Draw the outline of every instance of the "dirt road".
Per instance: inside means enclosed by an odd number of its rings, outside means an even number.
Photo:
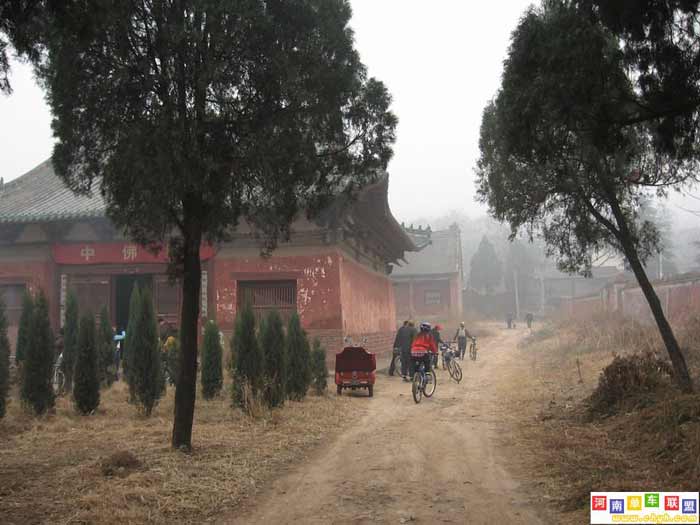
[[[460,385],[451,382],[446,372],[439,371],[436,395],[416,406],[412,400],[409,383],[379,373],[374,399],[356,398],[362,414],[354,427],[297,469],[274,482],[265,496],[256,501],[252,513],[232,519],[233,523],[269,524],[292,523],[316,524],[339,523],[455,523],[484,524],[488,523],[531,524],[542,523],[509,472],[509,464],[517,459],[517,449],[508,445],[509,418],[499,391],[510,375],[520,369],[517,342],[525,332],[499,330],[496,336],[480,341],[479,359],[475,362],[463,361],[464,379]]]

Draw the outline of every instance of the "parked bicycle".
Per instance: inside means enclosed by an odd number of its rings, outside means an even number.
[[[446,368],[451,378],[458,383],[460,383],[463,376],[461,367],[457,359],[458,350],[457,352],[452,345],[444,344],[440,346],[443,360],[443,368]]]
[[[416,404],[420,403],[423,396],[430,398],[435,392],[437,381],[436,375],[433,369],[429,370],[426,370],[425,363],[421,361],[417,368],[413,378],[412,387],[412,392],[413,398]]]
[[[469,349],[469,356],[472,361],[475,361],[477,358],[477,341],[476,337],[472,337],[472,338]]]
[[[401,375],[402,366],[401,359],[401,351],[398,347],[393,349],[392,361],[389,368],[389,376]]]

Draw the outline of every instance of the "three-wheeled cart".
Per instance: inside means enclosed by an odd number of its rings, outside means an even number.
[[[376,355],[367,351],[364,347],[349,346],[344,348],[340,353],[336,354],[335,367],[335,382],[337,386],[337,394],[341,395],[343,389],[367,389],[369,397],[373,397],[373,389],[376,379]]]

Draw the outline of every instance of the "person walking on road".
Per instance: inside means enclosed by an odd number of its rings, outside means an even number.
[[[407,378],[408,368],[410,357],[410,348],[415,332],[411,322],[407,320],[399,329],[396,335],[393,347],[397,350],[401,358],[401,368],[400,372],[405,381]],[[393,356],[389,371],[389,375],[393,375],[396,371],[395,366],[396,360],[395,356]]]
[[[467,344],[467,339],[472,337],[466,328],[464,322],[461,322],[459,327],[456,332],[453,340],[458,343],[458,354],[463,361],[466,352]]]

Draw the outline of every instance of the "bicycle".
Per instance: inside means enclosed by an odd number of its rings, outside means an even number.
[[[477,358],[477,341],[476,337],[472,337],[472,340],[470,344],[469,351],[469,356],[472,361],[475,361]]]
[[[451,378],[458,383],[460,383],[463,376],[461,367],[457,360],[457,355],[454,350],[450,345],[442,345],[443,366],[447,369]]]
[[[388,372],[389,376],[401,375],[402,366],[401,359],[401,350],[398,348],[394,348],[393,351],[392,361],[389,368]]]
[[[425,363],[421,361],[417,368],[412,381],[412,392],[413,398],[416,404],[420,403],[423,396],[430,398],[435,392],[437,381],[436,375],[433,369],[426,371]]]

